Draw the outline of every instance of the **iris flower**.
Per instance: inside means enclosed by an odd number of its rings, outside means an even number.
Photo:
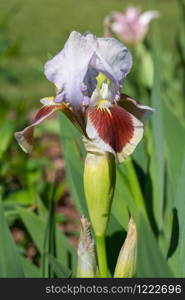
[[[148,11],[141,13],[140,9],[136,7],[128,7],[125,13],[116,12],[112,13],[112,15],[105,18],[105,23],[104,23],[106,31],[106,33],[108,29],[118,35],[120,39],[129,44],[133,45],[143,41],[148,30],[148,26],[151,20],[158,17],[159,16],[159,12],[154,10]]]
[[[35,126],[39,124],[56,111],[62,111],[73,123],[81,132],[84,137],[85,143],[96,152],[106,152],[113,153],[118,161],[122,161],[133,152],[143,135],[143,121],[153,112],[152,108],[139,104],[132,98],[121,93],[121,89],[125,78],[129,71],[132,65],[132,57],[128,50],[124,45],[113,38],[96,38],[91,32],[84,35],[74,31],[70,35],[62,50],[55,56],[45,64],[45,75],[56,87],[56,97],[47,97],[40,100],[43,105],[37,114],[32,124],[20,132],[16,132],[15,136],[18,142],[24,151],[28,153],[32,152],[33,132]]]

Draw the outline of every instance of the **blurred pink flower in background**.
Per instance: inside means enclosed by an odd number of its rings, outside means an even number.
[[[110,36],[112,32],[118,35],[119,38],[125,42],[129,44],[135,44],[139,43],[143,41],[148,30],[148,27],[151,20],[155,18],[159,17],[159,12],[153,10],[142,13],[141,12],[140,8],[134,7],[128,7],[125,13],[115,12],[112,13],[112,15],[106,17],[104,22],[105,30],[105,34]]]

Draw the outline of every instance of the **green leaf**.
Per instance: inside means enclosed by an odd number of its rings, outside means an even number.
[[[17,249],[10,232],[5,218],[4,215],[3,204],[1,198],[0,199],[0,250],[0,277],[24,277],[24,273],[23,269]]]
[[[164,104],[164,112],[165,138],[166,154],[167,162],[167,166],[169,174],[170,180],[171,190],[173,197],[175,200],[175,196],[178,185],[179,179],[181,175],[182,162],[183,160],[185,148],[185,139],[184,128],[179,121],[175,115],[169,109],[165,103]]]
[[[118,186],[118,191],[115,191],[115,196],[119,195],[119,201],[116,206],[118,208],[113,210],[115,218],[122,224],[126,231],[129,219],[129,214],[131,214],[134,218],[138,218],[138,213],[142,211],[146,216],[146,213],[144,201],[139,182],[134,168],[131,160],[129,158],[128,160],[124,162],[125,163],[121,165],[121,164],[117,166],[117,178],[116,189]],[[122,217],[126,217],[125,221],[121,221],[121,214],[123,214]]]
[[[15,127],[15,122],[11,121],[8,117],[8,115],[6,115],[5,118],[1,119],[0,124],[0,134],[1,138],[0,149],[0,159],[1,159],[3,154],[7,149],[12,139],[13,132]]]
[[[116,183],[114,195],[111,212],[113,215],[126,231],[127,228],[127,225],[129,220],[128,203],[131,197],[127,187],[125,184],[124,178],[119,166],[117,166],[116,171]]]
[[[137,211],[139,212],[143,212],[147,218],[146,208],[143,196],[138,178],[133,164],[131,159],[129,158],[125,161],[124,165],[127,173],[127,180],[128,184],[127,184],[133,199],[134,205]]]
[[[11,206],[24,205],[29,206],[33,204],[34,201],[33,196],[31,189],[26,189],[28,190],[22,190],[11,193],[4,200],[6,205],[13,205]]]
[[[108,266],[111,274],[113,275],[117,259],[125,237],[125,232],[115,216],[112,214],[111,213],[109,220],[106,238],[106,242],[107,258]]]
[[[156,240],[144,217],[140,216],[139,220],[138,233],[138,245],[137,266],[137,277],[141,278],[142,277],[146,278],[147,277],[156,278],[169,277],[173,277],[173,275],[167,263],[160,250]]]
[[[178,237],[178,230],[177,225],[178,219],[176,219],[176,210],[174,210],[174,203],[176,198],[177,190],[179,186],[179,181],[181,180],[182,168],[182,163],[184,158],[185,146],[185,140],[184,129],[179,120],[174,114],[168,107],[164,101],[164,118],[165,140],[165,144],[166,166],[166,191],[163,215],[164,225],[162,229],[162,233],[159,238],[160,238],[160,245],[163,250],[163,254],[172,256],[174,250],[172,245],[177,243]],[[173,229],[173,234],[171,233]]]
[[[26,209],[21,208],[17,208],[18,213],[21,219],[29,233],[35,244],[35,245],[40,253],[44,252],[43,251],[44,234],[45,226],[45,222],[38,216],[32,212]]]
[[[58,278],[69,278],[71,274],[71,271],[64,265],[54,257],[52,255],[48,255],[48,259],[51,266],[54,272]]]
[[[169,262],[173,269],[177,277],[185,277],[185,265],[184,261],[185,245],[185,219],[184,215],[185,209],[185,203],[184,199],[185,191],[185,186],[184,182],[185,176],[185,154],[183,160],[181,169],[181,173],[177,187],[177,190],[175,198],[174,207],[176,214],[176,218],[175,220],[176,224],[174,224],[175,229],[172,234],[172,243],[173,241],[172,247],[169,251]],[[174,240],[176,240],[176,247],[174,244]]]
[[[37,200],[36,204],[37,202],[38,212],[39,216],[44,220],[47,218],[48,214],[47,208],[46,207],[39,195],[37,196]]]
[[[20,217],[29,233],[31,236],[35,244],[41,255],[45,254],[44,251],[44,241],[46,226],[46,221],[43,220],[43,218],[30,211],[23,209],[18,209],[18,210]],[[57,229],[56,228],[55,235],[56,253],[58,260],[63,262],[63,263],[67,268],[72,263],[72,267],[74,271],[76,267],[77,256],[76,252],[71,245],[68,240],[62,232]]]
[[[56,233],[56,255],[58,260],[64,264],[62,265],[66,265],[67,269],[69,266],[72,270],[74,275],[76,271],[77,261],[77,252],[70,243],[66,236],[60,231],[57,228]]]
[[[147,173],[147,168],[148,162],[146,149],[145,145],[146,141],[146,137],[145,134],[141,142],[139,143],[132,156],[133,159],[141,169],[144,173]],[[147,122],[146,127],[148,127],[148,123]]]
[[[77,208],[81,215],[82,214],[88,215],[86,203],[83,188],[83,152],[81,156],[82,149],[81,142],[81,138],[79,133],[69,120],[68,120],[62,113],[60,117],[61,135],[62,147],[65,159],[66,170],[68,183],[71,194],[75,202]]]

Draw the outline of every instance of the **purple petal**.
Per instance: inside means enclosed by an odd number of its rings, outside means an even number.
[[[119,93],[120,87],[122,85],[123,81],[130,69],[132,65],[132,59],[131,55],[128,50],[124,45],[113,38],[97,38],[98,44],[95,52],[90,62],[89,67],[87,73],[85,77],[85,83],[88,87],[89,94],[92,94],[96,87],[96,77],[100,71],[101,72],[104,73],[111,81],[112,84],[113,98]]]
[[[121,43],[115,39],[113,38],[98,38],[98,46],[99,46],[96,52],[97,56],[98,56],[99,60],[97,64],[99,64],[102,72],[109,73],[117,82],[122,83],[122,81],[126,76],[130,70],[132,65],[132,57],[130,53],[126,47]]]
[[[101,72],[107,75],[110,79],[112,83],[115,96],[118,92],[122,81],[130,70],[132,63],[132,58],[127,48],[123,44],[112,38],[96,38],[90,33],[88,33],[84,36],[76,32],[72,32],[69,37],[62,51],[57,54],[56,56],[45,64],[45,74],[47,78],[55,84],[58,90],[58,95],[54,102],[62,102],[60,101],[68,102],[73,106],[81,106],[84,102],[84,96],[91,96],[96,87],[96,77],[100,71]],[[84,93],[83,84],[87,89]]]

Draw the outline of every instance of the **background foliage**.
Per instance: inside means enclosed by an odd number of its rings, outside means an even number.
[[[99,36],[103,35],[102,19],[113,10],[122,11],[129,4],[135,4],[145,9],[159,9],[161,16],[151,27],[144,45],[154,61],[154,81],[152,87],[148,87],[146,83],[147,73],[142,73],[144,62],[138,60],[134,49],[130,49],[135,57],[134,67],[125,84],[124,92],[155,108],[156,112],[147,126],[145,137],[133,156],[133,160],[117,166],[117,179],[116,188],[107,236],[108,260],[111,274],[113,272],[118,254],[125,237],[130,213],[138,223],[138,256],[137,277],[185,277],[185,236],[184,201],[185,187],[184,183],[185,175],[185,104],[184,95],[185,65],[185,5],[183,0],[130,1],[114,0],[63,0],[15,1],[0,1],[0,99],[1,103],[0,118],[0,195],[0,277],[64,277],[75,276],[77,255],[75,248],[79,229],[79,216],[87,213],[82,182],[84,151],[80,136],[76,130],[63,115],[51,122],[46,122],[37,129],[34,153],[29,157],[19,149],[12,134],[29,123],[39,105],[39,99],[54,94],[53,86],[43,76],[43,63],[51,56],[56,54],[62,47],[70,32],[76,30],[82,33],[88,30]],[[114,242],[115,248],[110,247]]]

